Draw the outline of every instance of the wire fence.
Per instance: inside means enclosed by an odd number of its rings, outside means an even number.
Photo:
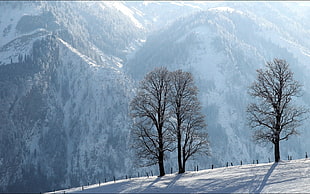
[[[153,170],[148,170],[150,171],[145,171],[141,172],[137,171],[135,174],[119,176],[119,177],[114,176],[110,176],[97,181],[97,182],[88,183],[79,187],[81,189],[78,191],[83,191],[87,189],[91,188],[95,186],[101,186],[105,183],[110,182],[115,183],[120,180],[130,180],[134,178],[148,178],[156,176],[156,177],[160,176],[153,172]],[[242,160],[236,163],[231,162],[227,162],[223,165],[218,165],[210,164],[210,168],[202,168],[200,169],[199,165],[194,165],[193,168],[192,172],[197,172],[203,170],[219,168],[234,166],[239,166],[251,164],[260,164],[259,160],[255,159],[251,163],[247,162],[246,163]],[[48,193],[61,194],[65,194],[66,190],[57,191],[55,190],[51,192]],[[174,167],[170,167],[169,172],[171,174],[179,173],[172,168]],[[293,160],[293,156],[289,155],[286,158],[288,161]],[[295,158],[298,159],[307,158],[309,157],[307,152],[305,152],[305,156],[301,158]],[[266,163],[267,160],[270,164],[272,162],[270,158],[267,158],[269,159],[262,162],[261,163]],[[192,170],[188,170],[186,171],[190,171]]]

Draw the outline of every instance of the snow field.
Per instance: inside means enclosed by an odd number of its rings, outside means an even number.
[[[149,178],[143,177],[124,180],[120,180],[104,183],[99,188],[98,184],[86,187],[85,186],[83,192],[81,188],[82,187],[59,191],[59,193],[143,193],[305,193],[310,192],[310,159],[298,159],[300,160],[282,161],[278,163],[253,164],[247,165],[226,167],[204,170],[197,172],[189,171],[183,174],[170,174],[163,177],[158,177],[154,176]]]

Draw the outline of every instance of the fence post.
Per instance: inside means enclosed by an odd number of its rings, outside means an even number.
[[[198,168],[198,164],[197,167],[197,173],[199,171]]]
[[[211,169],[215,168],[214,167],[214,165],[212,163]]]
[[[149,175],[147,171],[146,174],[149,179]]]
[[[256,162],[257,160],[257,165],[259,163],[257,159]]]
[[[226,167],[228,167],[228,161],[226,164]]]
[[[100,185],[100,179],[99,181],[99,187]]]
[[[171,175],[173,172],[173,168],[171,166]]]
[[[115,178],[115,176],[113,176],[114,183],[116,181]]]
[[[233,163],[231,161],[231,166],[233,166]]]
[[[153,177],[153,173],[151,169],[151,174]]]
[[[242,167],[242,159],[240,163],[241,165]]]
[[[305,157],[308,158],[307,151]]]
[[[139,171],[138,174],[138,179],[140,176],[139,175]]]
[[[105,177],[105,184],[107,182]]]

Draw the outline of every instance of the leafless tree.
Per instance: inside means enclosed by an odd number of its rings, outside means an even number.
[[[167,121],[169,118],[169,107],[170,73],[166,68],[162,67],[161,68],[157,68],[146,75],[144,79],[141,83],[137,94],[131,103],[131,111],[134,122],[133,131],[132,129],[135,139],[135,148],[140,159],[144,160],[143,162],[148,165],[158,164],[160,176],[165,176],[165,171],[164,167],[165,151],[172,151],[172,139],[167,126]]]
[[[191,73],[187,72],[183,72],[182,70],[178,70],[171,73],[171,90],[170,94],[171,106],[171,116],[169,121],[171,129],[176,138],[177,145],[179,173],[184,173],[185,171],[186,161],[193,155],[199,152],[209,154],[209,150],[207,136],[205,118],[201,111],[201,107],[197,97],[198,90],[194,83],[194,81]]]
[[[301,125],[305,117],[307,111],[305,108],[297,106],[293,104],[293,97],[299,97],[301,94],[301,86],[293,77],[293,72],[289,69],[289,65],[285,60],[275,59],[271,62],[266,62],[266,69],[261,69],[257,70],[257,80],[252,85],[249,90],[250,95],[257,99],[257,102],[249,104],[247,110],[249,123],[252,128],[256,129],[254,136],[255,140],[259,142],[272,142],[274,145],[274,151],[275,163],[280,160],[280,140],[287,140],[292,135],[298,134],[296,129]]]

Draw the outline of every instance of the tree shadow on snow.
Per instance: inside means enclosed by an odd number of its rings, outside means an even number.
[[[178,174],[170,181],[169,182],[169,177],[166,181],[165,179],[168,177],[159,177],[156,179],[142,191],[142,193],[145,192],[156,192],[160,190],[163,191],[167,191],[172,187],[174,189],[176,189],[174,185],[175,185],[175,184],[182,176],[182,174]],[[159,182],[159,181],[163,181],[161,182],[167,186],[164,187],[163,185],[160,189],[160,187],[157,186],[159,185],[153,186]]]
[[[278,163],[275,162],[270,168],[267,173],[264,177],[263,181],[262,182],[259,187],[260,188],[258,188],[253,192],[256,193],[261,193],[263,189],[266,185],[269,178],[278,164]]]
[[[143,193],[144,192],[146,192],[152,189],[154,184],[155,184],[160,181],[162,177],[157,177],[153,182],[144,189],[145,190],[141,192]]]

